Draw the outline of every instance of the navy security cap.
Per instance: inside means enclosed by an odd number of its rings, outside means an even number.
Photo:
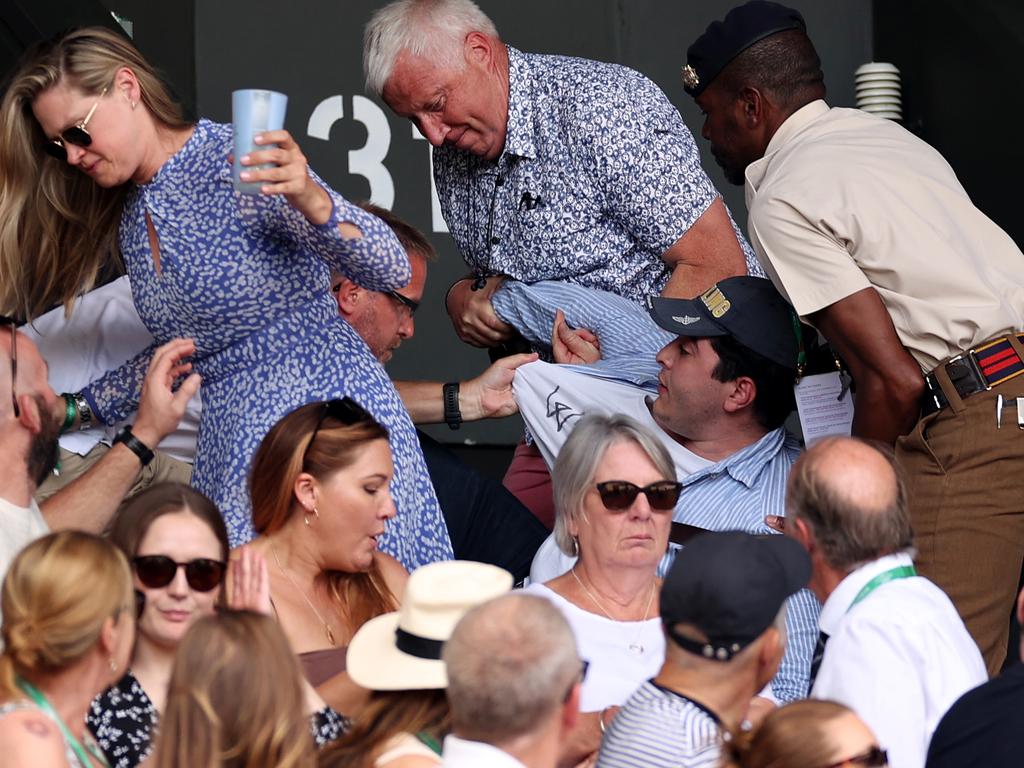
[[[806,30],[804,19],[798,11],[767,0],[753,0],[733,9],[721,21],[712,22],[704,33],[687,50],[687,62],[682,74],[685,91],[694,97],[699,96],[734,58],[753,44],[771,35],[790,29]]]
[[[684,337],[700,338],[730,335],[743,346],[776,363],[790,369],[797,370],[800,345],[797,335],[798,320],[792,308],[780,295],[770,280],[758,277],[742,276],[724,279],[695,299],[677,299],[648,296],[645,300],[649,314],[660,327]]]
[[[741,531],[704,533],[694,538],[678,554],[662,585],[660,596],[660,616],[672,641],[684,649],[712,660],[727,661],[755,640],[772,625],[786,599],[809,583],[812,568],[809,555],[799,543],[784,535],[755,536]],[[687,624],[699,631],[707,639],[695,639],[684,635],[676,629],[678,624]]]

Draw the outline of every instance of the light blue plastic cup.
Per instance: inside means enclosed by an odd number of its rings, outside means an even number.
[[[241,157],[257,149],[264,149],[275,145],[256,145],[253,140],[255,136],[266,131],[279,130],[283,128],[287,104],[287,95],[278,92],[261,89],[245,89],[232,92],[232,114],[234,137],[233,183],[236,190],[246,194],[259,194],[263,183],[255,182],[241,182],[240,177],[241,170],[273,167],[271,163],[258,166],[244,166],[240,164]]]

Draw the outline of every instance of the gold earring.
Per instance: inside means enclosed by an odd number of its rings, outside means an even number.
[[[304,522],[306,526],[311,526],[310,519],[310,510],[306,510],[304,514]],[[315,518],[318,519],[319,515],[317,507],[313,506],[312,513]]]

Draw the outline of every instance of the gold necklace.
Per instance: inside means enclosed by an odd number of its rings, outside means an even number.
[[[303,591],[284,568],[273,545],[269,544],[270,548],[278,567],[287,579],[308,605],[311,609],[319,621],[323,624],[327,638],[331,646],[336,646],[337,644],[332,628],[324,619],[314,604]]]
[[[635,655],[642,655],[646,649],[640,641],[643,631],[642,622],[646,622],[653,599],[656,582],[652,582],[650,593],[645,609],[639,633],[627,646],[628,650]],[[583,583],[576,573],[574,565],[570,571],[577,583],[584,592],[609,620],[622,625],[623,620],[616,619],[606,610],[604,606],[597,598]]]

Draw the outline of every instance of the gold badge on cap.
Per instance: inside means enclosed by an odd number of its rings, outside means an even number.
[[[682,68],[682,79],[685,87],[692,89],[697,87],[700,83],[700,79],[696,71],[692,65],[688,64]]]
[[[710,312],[714,318],[719,318],[731,309],[731,303],[722,293],[720,289],[716,286],[708,290],[701,295],[701,300]]]

